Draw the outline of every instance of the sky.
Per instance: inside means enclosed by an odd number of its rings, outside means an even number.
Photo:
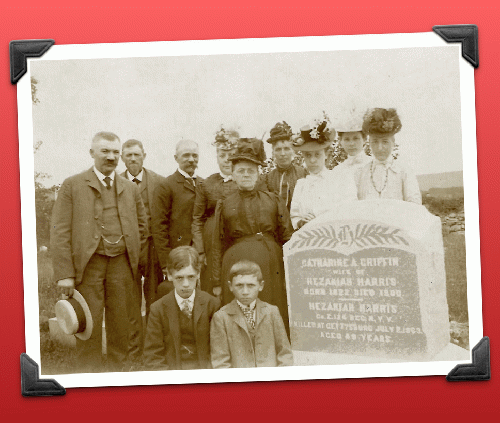
[[[402,129],[396,136],[401,160],[409,164],[416,174],[423,174],[462,170],[459,74],[457,50],[444,47],[424,47],[376,50],[213,55],[207,56],[155,57],[113,59],[39,60],[31,63],[31,75],[37,79],[37,103],[33,105],[33,140],[42,144],[35,155],[35,170],[50,175],[43,183],[47,186],[58,185],[67,177],[90,168],[93,163],[89,153],[92,136],[99,131],[112,131],[123,141],[133,138],[143,141],[147,156],[143,165],[166,177],[178,168],[173,157],[175,144],[182,139],[193,139],[201,146],[198,174],[205,177],[218,171],[215,149],[211,144],[220,126],[237,128],[241,136],[267,139],[271,128],[278,122],[285,120],[295,132],[326,112],[333,124],[345,120],[347,112],[353,108],[361,112],[370,107],[396,108],[402,122]],[[266,142],[266,153],[271,157],[271,148]],[[117,170],[126,170],[121,161]]]

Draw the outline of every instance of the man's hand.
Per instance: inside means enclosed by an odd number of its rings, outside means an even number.
[[[206,254],[204,253],[200,253],[199,256],[200,262],[204,265],[206,266],[207,265]]]
[[[213,295],[217,297],[220,297],[222,292],[222,288],[219,286],[213,288]]]
[[[75,279],[73,278],[65,278],[67,279],[62,279],[57,282],[58,286],[63,289],[62,290],[62,298],[65,299],[70,298],[73,296],[75,283]]]

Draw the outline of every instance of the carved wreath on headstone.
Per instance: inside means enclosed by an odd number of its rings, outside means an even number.
[[[342,226],[336,231],[332,225],[308,230],[306,229],[297,234],[297,238],[293,243],[291,248],[313,247],[334,248],[338,245],[350,246],[354,244],[361,248],[369,246],[378,246],[390,244],[403,245],[409,245],[408,241],[400,234],[400,229],[391,229],[390,227],[374,224],[358,224],[354,231],[349,224]]]

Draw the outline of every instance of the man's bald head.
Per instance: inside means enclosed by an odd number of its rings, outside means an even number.
[[[180,169],[188,174],[192,176],[197,168],[199,157],[199,152],[198,145],[195,141],[189,140],[182,140],[177,143],[176,147],[176,151],[174,157],[178,164]]]
[[[194,148],[198,149],[198,145],[195,141],[186,139],[181,139],[176,145],[176,152],[175,154],[177,155],[180,149],[190,148]]]

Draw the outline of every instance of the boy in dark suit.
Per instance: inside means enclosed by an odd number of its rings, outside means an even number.
[[[211,368],[210,351],[210,322],[214,313],[218,310],[220,304],[218,299],[196,288],[200,277],[201,264],[198,252],[191,246],[182,246],[174,249],[170,252],[167,268],[167,277],[173,284],[175,289],[152,304],[147,325],[144,353],[147,367],[158,370],[177,369],[196,369]]]
[[[290,345],[281,316],[277,307],[262,301],[257,296],[264,286],[261,269],[258,264],[247,260],[242,260],[233,265],[229,274],[229,288],[234,295],[235,299],[215,313],[212,320],[210,337],[211,349],[211,356],[213,368],[228,368],[269,367],[293,365],[293,358]]]

